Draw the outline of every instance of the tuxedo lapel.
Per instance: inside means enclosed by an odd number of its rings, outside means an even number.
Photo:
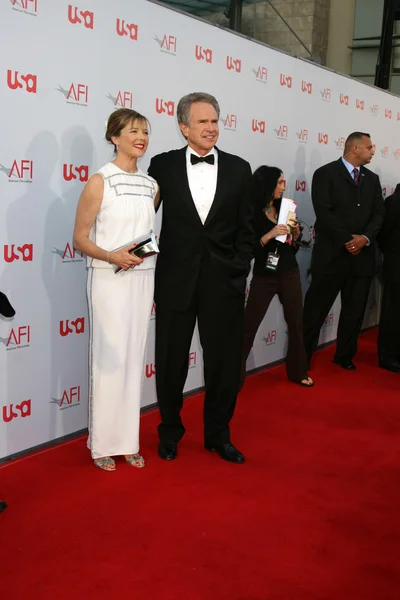
[[[171,175],[175,178],[176,187],[179,191],[184,202],[188,209],[200,224],[203,225],[193,200],[189,185],[186,163],[186,146],[177,152],[177,158],[174,171]]]
[[[229,179],[229,166],[226,153],[220,151],[216,148],[218,155],[218,170],[216,191],[212,205],[205,221],[204,226],[207,226],[212,220],[217,213],[225,194],[227,186]]]

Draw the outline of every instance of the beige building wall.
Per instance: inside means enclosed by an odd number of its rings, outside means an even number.
[[[328,38],[326,61],[326,66],[338,72],[350,75],[352,71],[352,51],[350,47],[353,45],[356,0],[331,0],[329,17]]]

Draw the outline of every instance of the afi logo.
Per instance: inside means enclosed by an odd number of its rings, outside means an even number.
[[[60,250],[55,247],[51,252],[61,257],[62,261],[66,263],[77,262],[82,262],[83,258],[83,253],[74,249],[68,242],[64,249]]]
[[[64,390],[62,394],[61,398],[52,398],[51,404],[57,404],[62,411],[73,406],[77,406],[80,404],[81,394],[81,390],[80,386],[75,386],[68,389]]]
[[[400,121],[400,112],[397,112],[397,121]]]
[[[304,181],[296,180],[296,191],[306,192],[306,181]]]
[[[118,35],[122,37],[128,35],[131,40],[136,41],[138,40],[138,26],[133,23],[128,23],[118,18],[116,20],[116,31]]]
[[[277,138],[283,140],[287,140],[288,136],[288,126],[286,125],[282,125],[278,128],[280,129],[274,129],[277,135]]]
[[[307,82],[304,80],[303,79],[301,86],[301,91],[310,95],[312,94],[312,83]]]
[[[37,93],[37,76],[32,74],[20,75],[18,71],[7,70],[7,84],[9,88],[13,90],[20,89],[25,89],[29,93]]]
[[[10,248],[9,244],[4,246],[4,260],[8,263],[14,262],[16,260],[20,260],[21,257],[24,262],[33,262],[33,244],[26,244],[19,246],[15,249],[15,245],[13,243]]]
[[[385,118],[392,119],[392,110],[388,109],[385,109],[384,114]]]
[[[189,354],[188,363],[188,369],[196,367],[197,363],[197,353],[195,352],[190,352]]]
[[[13,9],[22,12],[26,12],[35,16],[37,16],[37,0],[11,0],[11,3],[13,7]],[[20,7],[21,8],[16,8],[16,7]]]
[[[252,128],[253,132],[257,132],[258,131],[263,134],[265,133],[266,126],[266,122],[264,121],[260,121],[253,119],[252,122]]]
[[[372,116],[377,117],[379,113],[379,109],[378,105],[375,104],[370,107],[370,109]]]
[[[149,363],[151,364],[146,364],[145,375],[146,373],[146,378],[149,379],[151,378],[155,375],[156,371],[155,367],[153,363]]]
[[[150,319],[153,320],[155,320],[156,316],[156,307],[155,303],[153,303],[151,313]]]
[[[341,93],[340,96],[340,104],[344,105],[348,107],[349,105],[349,96]]]
[[[400,159],[400,149],[395,149],[397,150],[393,151],[393,156],[396,160]]]
[[[270,330],[267,335],[266,337],[262,338],[266,345],[276,344],[276,338],[277,337],[276,330]]]
[[[223,121],[224,128],[232,131],[236,131],[237,123],[237,116],[233,114],[227,114],[226,117],[221,119],[222,123]]]
[[[344,149],[345,143],[345,139],[343,137],[339,137],[336,141],[335,139],[336,148],[339,149]]]
[[[252,71],[255,74],[256,80],[267,84],[268,72],[267,68],[260,66],[257,67],[259,68],[253,68]]]
[[[330,102],[331,100],[331,89],[329,88],[325,88],[322,90],[320,90],[321,96],[323,101]]]
[[[318,135],[318,143],[321,144],[327,145],[329,141],[329,137],[328,134],[325,134],[321,132],[319,132]]]
[[[298,138],[299,142],[303,143],[307,143],[308,141],[308,130],[305,129],[301,129],[299,133],[296,134]]]
[[[281,73],[280,76],[280,83],[281,87],[293,88],[292,87],[292,85],[293,81],[292,76],[286,76],[285,74]]]
[[[233,70],[240,74],[241,71],[241,60],[239,59],[234,59],[230,56],[226,56],[226,66],[228,70]]]
[[[88,170],[89,167],[86,165],[82,165],[77,167],[73,166],[75,165],[63,163],[63,177],[65,181],[69,181],[76,180],[78,176],[80,182],[87,182],[89,177]]]
[[[79,334],[83,333],[85,328],[85,321],[84,316],[73,321],[65,320],[67,321],[60,321],[59,329],[60,335],[64,337],[69,335],[70,333],[74,333]]]
[[[89,11],[82,11],[77,8],[79,7],[73,7],[72,5],[68,5],[68,19],[72,24],[83,23],[85,27],[93,30],[94,24],[94,13]],[[82,22],[81,17],[83,20]]]
[[[173,116],[175,112],[175,106],[173,101],[164,101],[163,99],[157,98],[156,101],[156,112],[160,114],[165,113],[169,116]]]
[[[8,406],[3,406],[2,414],[4,423],[8,423],[14,419],[19,417],[24,418],[31,416],[31,399],[24,401],[17,405],[11,404]]]
[[[212,50],[210,49],[203,49],[203,47],[198,45],[196,45],[195,54],[196,58],[198,61],[203,60],[207,63],[211,64],[212,62]]]
[[[157,36],[153,39],[159,44],[160,48],[161,51],[167,53],[174,55],[176,55],[177,49],[177,39],[175,36],[164,34],[164,35],[161,41]]]
[[[333,325],[334,319],[334,314],[332,313],[330,313],[325,320],[324,325],[328,327]]]
[[[389,149],[386,145],[385,147],[381,149],[381,154],[383,158],[388,158],[389,154]]]
[[[60,84],[56,90],[63,94],[66,99],[67,103],[72,104],[87,106],[88,100],[88,86],[84,84],[78,83],[72,83],[68,89],[63,88]]]
[[[0,341],[6,346],[7,350],[15,350],[13,349],[28,347],[30,344],[30,326],[23,325],[17,328],[13,328],[9,334],[8,338],[0,338]]]
[[[363,111],[364,111],[365,105],[364,101],[362,100],[356,99],[356,109]]]
[[[132,92],[122,91],[118,91],[118,93],[116,97],[113,96],[109,93],[107,97],[109,99],[113,102],[114,106],[123,108],[127,108],[132,109],[133,102],[132,101]]]
[[[33,176],[33,161],[27,160],[25,159],[18,161],[15,158],[10,168],[4,166],[0,164],[0,171],[5,173],[8,177],[10,182],[27,182],[31,183]]]

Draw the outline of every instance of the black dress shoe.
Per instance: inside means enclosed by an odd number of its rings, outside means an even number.
[[[379,362],[379,367],[395,373],[400,373],[400,362],[395,360],[382,360],[380,361]]]
[[[334,363],[340,366],[344,369],[353,371],[356,370],[356,367],[353,362],[349,359],[334,359]]]
[[[221,445],[205,445],[205,448],[209,451],[218,453],[220,457],[227,461],[237,463],[239,464],[244,462],[245,458],[242,453],[238,450],[230,443],[226,443]]]
[[[7,504],[6,502],[2,501],[0,501],[0,512],[1,512],[6,509],[8,505]]]
[[[172,442],[164,443],[166,444],[160,442],[158,446],[158,453],[159,457],[165,460],[170,460],[168,461],[174,460],[177,456],[178,452],[177,450],[177,446],[178,446],[176,442]]]

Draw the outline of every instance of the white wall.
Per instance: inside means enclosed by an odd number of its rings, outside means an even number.
[[[79,0],[79,7],[64,0],[14,0],[0,4],[1,41],[0,66],[1,119],[0,180],[0,290],[8,294],[18,314],[11,320],[0,319],[0,458],[84,428],[87,422],[87,351],[88,333],[85,260],[72,250],[72,234],[76,204],[86,179],[113,156],[110,148],[104,141],[105,122],[111,111],[123,105],[142,111],[153,123],[150,147],[140,166],[145,170],[153,154],[183,145],[173,112],[181,95],[198,90],[210,92],[219,99],[222,112],[219,147],[248,159],[254,169],[263,163],[282,167],[288,182],[287,195],[298,202],[298,212],[307,230],[314,222],[310,199],[311,176],[316,167],[341,156],[343,139],[354,129],[369,130],[378,149],[373,165],[388,193],[397,182],[400,102],[397,98],[144,0],[118,0],[100,5],[94,0]],[[257,335],[247,368],[268,364],[285,356],[286,326],[278,302],[274,302]],[[154,372],[154,318],[150,324],[150,342],[146,367],[143,406],[155,403]],[[196,334],[191,347],[191,364],[186,391],[202,386],[201,352]],[[321,342],[335,338],[339,308],[336,302],[321,335]],[[311,252],[305,247],[298,254],[305,288]],[[372,295],[366,323],[375,323],[376,304]]]

